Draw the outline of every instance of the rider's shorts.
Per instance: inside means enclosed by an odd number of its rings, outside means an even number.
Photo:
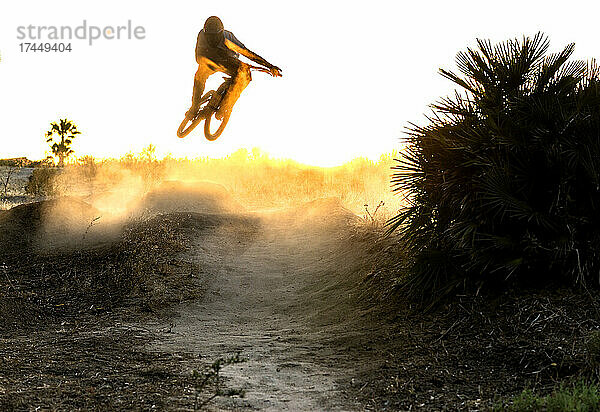
[[[207,65],[213,71],[224,71],[228,76],[235,77],[238,73],[240,67],[243,63],[235,57],[223,55],[214,55],[212,56],[204,56],[210,60]],[[218,64],[216,65],[211,64],[211,61]],[[223,68],[226,70],[221,70]]]

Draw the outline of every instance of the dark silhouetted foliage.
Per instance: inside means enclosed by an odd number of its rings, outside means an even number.
[[[539,32],[534,36],[493,45],[489,40],[478,40],[478,49],[470,49],[457,55],[457,66],[463,76],[441,69],[441,74],[464,89],[432,106],[434,111],[427,126],[412,126],[407,134],[407,147],[404,157],[398,160],[392,179],[394,190],[408,194],[409,205],[387,223],[391,231],[397,230],[410,261],[407,274],[400,283],[403,290],[431,301],[457,291],[515,279],[540,287],[556,283],[588,285],[598,284],[600,265],[600,85],[598,66],[593,62],[568,60],[575,49],[573,43],[557,54],[548,54],[549,40]]]
[[[77,131],[77,126],[71,121],[67,119],[60,119],[60,123],[54,122],[51,123],[51,128],[45,134],[47,140],[45,141],[50,145],[53,155],[59,158],[58,167],[64,167],[64,160],[73,153],[71,146],[74,139],[82,132]],[[60,139],[54,142],[54,137],[55,133]]]

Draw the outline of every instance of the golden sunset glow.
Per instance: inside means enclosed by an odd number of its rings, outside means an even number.
[[[600,403],[600,220],[600,50],[597,39],[600,3],[578,0],[556,4],[547,1],[247,0],[124,1],[30,0],[0,5],[0,363],[0,410],[319,411],[428,410],[597,410]]]
[[[33,159],[43,158],[47,149],[42,136],[50,123],[64,117],[74,121],[83,133],[73,145],[76,156],[90,155],[100,158],[117,158],[129,152],[138,152],[151,143],[157,147],[157,157],[224,157],[241,148],[257,147],[277,158],[288,158],[309,165],[336,166],[359,156],[377,160],[381,154],[400,148],[399,141],[408,122],[421,122],[427,105],[442,95],[452,93],[452,86],[436,74],[439,66],[451,64],[457,51],[477,37],[502,39],[542,30],[551,31],[553,44],[560,45],[577,40],[576,56],[598,56],[591,24],[585,23],[594,13],[578,13],[575,6],[559,13],[511,0],[499,8],[472,2],[451,3],[426,4],[377,1],[373,3],[317,2],[292,3],[283,8],[280,2],[212,2],[185,1],[172,5],[134,1],[124,3],[111,0],[95,5],[75,1],[33,2],[12,7],[0,14],[0,111],[5,119],[0,157],[26,156]],[[182,140],[174,134],[191,102],[193,79],[197,66],[194,57],[196,36],[207,16],[219,15],[225,24],[246,46],[284,70],[282,79],[257,72],[237,103],[224,133],[216,142],[208,142],[198,129]],[[21,53],[16,29],[20,26],[80,26],[85,19],[87,25],[114,28],[126,24],[143,27],[144,39],[96,39],[91,47],[85,40],[73,40],[71,53]],[[206,90],[214,89],[223,81],[217,73],[207,83]],[[459,16],[470,25],[455,24]],[[493,12],[494,19],[480,17]],[[578,24],[563,25],[568,20]]]

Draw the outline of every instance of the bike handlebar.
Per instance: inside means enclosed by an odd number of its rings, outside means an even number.
[[[251,65],[248,64],[249,68],[254,70],[259,71],[266,73],[271,73],[271,70],[263,67]]]

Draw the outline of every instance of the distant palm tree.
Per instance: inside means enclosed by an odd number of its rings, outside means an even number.
[[[408,193],[410,205],[387,223],[391,231],[397,230],[409,257],[408,274],[399,282],[405,291],[433,300],[465,287],[480,287],[487,282],[499,283],[513,277],[543,286],[556,281],[585,284],[597,283],[600,266],[600,77],[595,62],[569,61],[575,46],[571,43],[559,53],[547,55],[549,39],[539,32],[534,37],[508,41],[495,45],[485,40],[477,40],[479,50],[470,49],[457,55],[457,65],[463,77],[441,68],[440,73],[465,90],[432,106],[434,113],[427,126],[412,126],[407,135],[408,147],[395,169],[392,179],[394,190]]]
[[[46,132],[47,144],[49,142],[53,155],[59,158],[58,167],[64,167],[64,161],[69,155],[73,153],[71,146],[73,140],[77,135],[81,133],[77,130],[77,126],[73,122],[66,119],[61,119],[59,123],[53,122],[50,130]],[[54,134],[57,134],[61,141],[54,141]]]

